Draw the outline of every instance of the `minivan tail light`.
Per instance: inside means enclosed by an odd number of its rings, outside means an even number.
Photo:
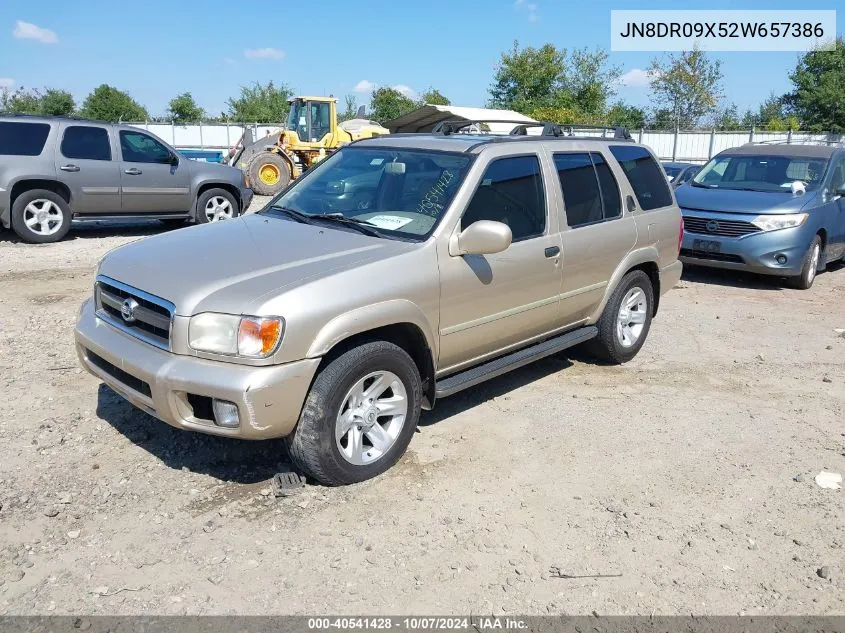
[[[684,234],[684,224],[683,217],[681,217],[679,229],[678,244],[678,250],[679,254],[682,247],[683,238]]]

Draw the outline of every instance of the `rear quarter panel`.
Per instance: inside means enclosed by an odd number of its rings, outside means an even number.
[[[54,159],[58,135],[58,126],[53,123],[40,156],[0,156],[0,222],[5,228],[9,228],[10,224],[12,199],[11,194],[16,184],[22,181],[33,179],[57,180]]]

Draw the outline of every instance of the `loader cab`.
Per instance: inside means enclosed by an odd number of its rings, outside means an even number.
[[[319,143],[328,135],[334,134],[336,117],[336,100],[332,98],[319,97],[295,97],[289,101],[290,109],[285,129],[295,133],[302,144]]]

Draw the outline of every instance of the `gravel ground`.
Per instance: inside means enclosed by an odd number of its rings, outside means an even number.
[[[575,354],[550,358],[444,401],[427,414],[403,461],[380,479],[338,490],[312,486],[285,500],[268,495],[270,477],[286,464],[282,442],[239,442],[177,431],[138,411],[77,367],[71,336],[78,305],[91,291],[94,264],[110,248],[165,229],[149,224],[80,227],[60,244],[37,246],[15,243],[8,232],[0,233],[0,443],[0,614],[188,614],[455,613],[498,614],[844,614],[845,606],[845,491],[820,489],[813,480],[821,469],[845,473],[845,374],[843,370],[845,269],[822,274],[811,291],[790,291],[774,280],[690,270],[666,298],[645,347],[634,361],[622,367],[597,366]]]

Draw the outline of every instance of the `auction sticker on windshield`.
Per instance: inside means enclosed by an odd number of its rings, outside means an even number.
[[[412,222],[414,219],[404,217],[384,215],[379,215],[367,219],[367,222],[380,228],[391,230],[396,230]]]

